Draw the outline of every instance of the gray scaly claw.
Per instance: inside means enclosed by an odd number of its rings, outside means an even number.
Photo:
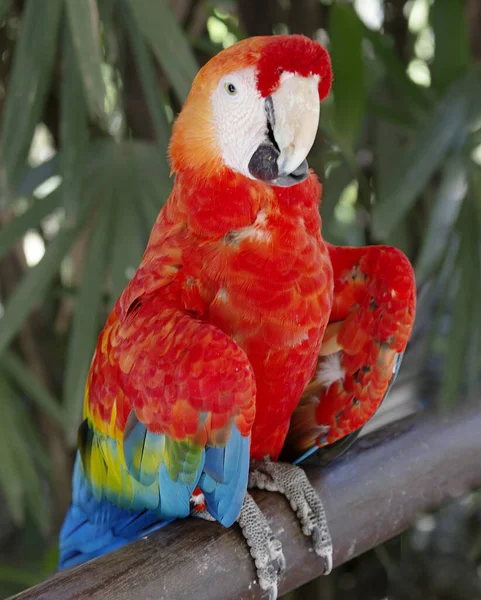
[[[239,516],[238,521],[244,536],[250,548],[250,552],[255,562],[260,587],[269,592],[269,600],[277,600],[277,595],[279,578],[281,573],[285,568],[285,560],[280,542],[274,535],[264,515],[250,495],[246,494],[241,512]]]
[[[312,537],[314,548],[317,554],[324,559],[325,568],[324,574],[328,574],[332,570],[333,556],[332,542],[323,505],[317,493],[310,483],[304,471],[299,467],[286,463],[276,463],[266,460],[254,463],[249,478],[249,488],[264,489],[281,493],[288,499],[292,508],[296,513],[304,534]]]
[[[214,522],[216,521],[215,517],[214,517],[206,510],[199,511],[195,510],[192,510],[190,514],[191,517],[198,518],[209,521]]]

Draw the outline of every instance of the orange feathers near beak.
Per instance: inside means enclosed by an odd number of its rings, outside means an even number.
[[[227,167],[252,179],[257,179],[273,186],[291,186],[304,181],[308,174],[307,155],[314,141],[318,126],[320,102],[328,95],[332,80],[329,56],[319,43],[299,34],[251,38],[240,42],[216,55],[202,68],[195,80],[188,98],[174,126],[170,149],[173,172],[194,168],[199,169],[207,177]]]

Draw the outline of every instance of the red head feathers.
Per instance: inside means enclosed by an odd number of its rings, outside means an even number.
[[[260,39],[267,40],[261,54],[258,64],[258,73],[257,78],[259,90],[264,98],[272,93],[277,87],[281,73],[286,71],[306,76],[319,74],[319,94],[321,102],[328,95],[332,81],[332,75],[330,59],[326,50],[318,43],[302,35],[283,35]]]
[[[319,75],[318,92],[321,101],[328,95],[332,81],[332,74],[329,54],[319,43],[301,35],[279,35],[248,38],[224,50],[212,58],[199,72],[194,81],[188,98],[174,126],[170,147],[170,154],[173,171],[178,171],[187,167],[202,168],[212,171],[222,167],[217,145],[213,137],[211,96],[223,76],[249,67],[255,67],[257,71],[257,86],[262,97],[266,97],[274,92],[279,84],[282,71],[288,71],[306,77],[310,75]]]

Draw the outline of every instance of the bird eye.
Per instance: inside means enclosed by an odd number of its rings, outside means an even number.
[[[234,84],[230,83],[231,82],[226,82],[224,86],[225,89],[228,95],[233,96],[234,96],[237,94],[237,90]]]

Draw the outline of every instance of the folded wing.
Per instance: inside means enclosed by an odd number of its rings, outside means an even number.
[[[66,519],[60,543],[66,555],[84,539],[92,540],[92,525],[108,525],[105,535],[107,540],[115,528],[135,534],[140,528],[131,526],[132,515],[147,515],[138,521],[144,528],[154,521],[163,522],[189,515],[191,508],[191,497],[197,485],[203,490],[208,511],[225,526],[231,525],[239,514],[247,486],[250,434],[255,412],[255,385],[252,370],[245,354],[232,340],[216,327],[196,319],[186,311],[169,307],[160,293],[138,298],[121,319],[114,310],[100,337],[89,374],[84,407],[84,420],[79,431],[79,454],[74,480],[73,508],[75,513],[70,522]],[[90,529],[84,537],[79,534],[79,525]]]
[[[285,458],[299,462],[320,447],[336,443],[343,448],[354,439],[362,426],[372,417],[389,390],[397,373],[414,322],[416,290],[413,269],[404,254],[395,248],[380,246],[357,248],[329,246],[334,273],[334,304],[324,338],[315,375],[307,387],[293,415],[283,454]]]

